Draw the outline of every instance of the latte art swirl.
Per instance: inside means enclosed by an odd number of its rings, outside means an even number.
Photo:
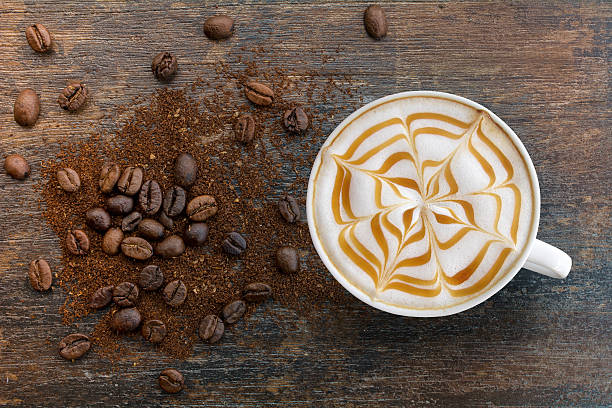
[[[457,305],[481,293],[502,277],[520,255],[528,237],[532,216],[533,192],[525,163],[512,141],[486,113],[460,103],[437,97],[418,96],[393,100],[364,112],[339,131],[322,149],[320,166],[315,176],[313,200],[313,212],[318,238],[330,260],[347,280],[374,300],[409,308],[440,308]]]

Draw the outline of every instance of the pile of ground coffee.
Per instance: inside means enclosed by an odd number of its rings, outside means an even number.
[[[160,292],[141,292],[137,305],[144,320],[159,319],[165,323],[168,333],[159,346],[164,353],[181,358],[188,357],[196,340],[199,321],[206,315],[220,313],[224,305],[241,297],[245,285],[260,281],[271,286],[273,301],[305,313],[327,302],[346,303],[348,295],[327,273],[312,246],[305,217],[306,174],[327,134],[319,125],[330,122],[338,112],[346,113],[350,110],[351,82],[349,78],[317,72],[287,72],[271,69],[262,70],[255,63],[238,61],[239,70],[220,63],[213,78],[199,80],[186,89],[165,89],[154,93],[148,103],[126,107],[134,112],[114,134],[95,134],[79,145],[64,146],[57,158],[43,164],[43,179],[48,181],[41,186],[45,218],[63,243],[67,230],[77,228],[86,231],[92,243],[88,256],[72,256],[63,246],[62,267],[55,282],[66,291],[67,299],[61,310],[66,324],[94,312],[88,306],[92,294],[101,287],[127,281],[137,282],[142,268],[149,263],[159,265],[164,273],[166,283],[179,278],[188,287],[188,295],[184,305],[172,309],[163,300]],[[190,197],[205,194],[216,197],[219,212],[206,221],[210,229],[207,242],[203,247],[189,247],[181,257],[165,259],[155,256],[147,263],[134,261],[122,255],[110,256],[101,251],[102,236],[85,225],[85,212],[91,208],[104,205],[105,197],[98,188],[99,173],[105,161],[113,161],[121,167],[138,166],[143,168],[147,179],[157,180],[164,192],[173,185],[173,168],[176,157],[183,152],[193,154],[199,166],[197,181],[190,191]],[[98,351],[112,358],[119,349],[120,338],[108,325],[115,306],[100,312],[101,317],[91,338]],[[283,126],[283,112],[298,105],[291,97],[298,96],[312,123],[307,132],[297,135],[287,133]],[[269,85],[275,92],[274,104],[266,107],[255,106],[245,98],[243,87],[252,79]],[[298,249],[302,260],[300,272],[290,275],[281,273],[275,263],[276,249],[287,245]],[[235,141],[233,126],[242,114],[251,114],[257,122],[256,136],[253,142],[245,145]],[[278,209],[278,200],[286,193],[298,198],[303,213],[297,223],[286,223]],[[248,249],[239,257],[232,257],[222,251],[221,244],[226,234],[237,230],[247,239]],[[81,177],[81,187],[76,193],[67,193],[59,187],[55,174],[60,167],[72,167]],[[185,220],[176,222],[169,234],[182,232],[187,224]],[[320,111],[315,107],[323,105],[342,107]],[[113,216],[113,225],[120,225],[121,218]],[[257,306],[251,305],[247,314]]]

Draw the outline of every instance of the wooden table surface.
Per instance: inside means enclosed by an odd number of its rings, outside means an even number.
[[[150,406],[369,406],[612,406],[611,227],[612,153],[610,86],[611,2],[460,2],[384,2],[390,25],[387,39],[376,43],[365,35],[362,19],[365,2],[313,1],[223,1],[218,7],[209,1],[39,0],[1,0],[0,11],[0,156],[20,152],[33,164],[33,176],[21,183],[0,174],[0,406]],[[530,153],[540,178],[542,205],[539,238],[568,251],[575,264],[567,280],[559,281],[523,271],[496,296],[467,312],[445,318],[425,319],[404,318],[375,311],[356,300],[342,308],[322,309],[317,319],[306,319],[290,310],[278,310],[280,316],[300,323],[293,329],[281,320],[255,313],[247,328],[232,330],[218,347],[197,346],[193,357],[178,362],[143,346],[138,356],[112,364],[92,353],[76,364],[61,360],[55,349],[58,340],[76,328],[62,325],[58,310],[65,296],[59,289],[45,296],[35,295],[24,278],[29,260],[43,255],[57,266],[61,255],[57,239],[41,217],[35,184],[40,181],[40,163],[58,153],[58,141],[78,141],[91,133],[91,126],[113,130],[113,121],[99,118],[136,96],[147,96],[161,86],[150,76],[150,60],[157,50],[174,49],[180,60],[180,73],[173,85],[178,87],[204,76],[215,61],[234,59],[242,47],[264,46],[269,66],[315,68],[322,55],[329,55],[328,68],[351,75],[358,85],[352,98],[369,101],[394,92],[425,89],[453,92],[477,101],[492,109],[516,131]],[[80,115],[67,115],[54,102],[60,89],[71,78],[83,78],[92,90],[92,101]],[[36,89],[42,99],[41,118],[32,129],[21,128],[14,122],[12,109],[17,93],[26,86]],[[236,33],[228,42],[212,43],[202,35],[202,22],[207,16],[224,11],[237,19]],[[36,55],[25,42],[24,28],[34,22],[43,22],[55,36],[56,50],[48,55]],[[187,376],[187,391],[175,396],[163,395],[155,384],[158,372],[166,366],[178,366]],[[90,331],[96,319],[82,321],[78,330]],[[342,118],[321,125],[330,132]]]

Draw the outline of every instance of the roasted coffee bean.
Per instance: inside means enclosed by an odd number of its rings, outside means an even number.
[[[61,168],[56,172],[56,177],[60,186],[64,191],[72,193],[77,191],[80,187],[81,183],[80,178],[77,172],[70,168]]]
[[[223,310],[223,317],[224,321],[228,324],[232,324],[239,320],[244,314],[246,310],[246,306],[245,302],[241,300],[236,301],[232,302],[225,306]]]
[[[111,328],[117,332],[121,333],[130,332],[136,330],[140,326],[141,320],[141,315],[139,311],[135,308],[125,308],[117,311],[112,317],[110,323]]]
[[[142,269],[140,274],[139,285],[143,290],[148,291],[154,291],[160,288],[163,284],[164,280],[164,276],[162,271],[160,267],[156,265],[148,265]]]
[[[198,333],[200,338],[205,341],[211,344],[218,342],[221,338],[224,332],[224,325],[222,320],[218,316],[214,315],[208,315],[200,321]]]
[[[152,343],[160,343],[166,337],[167,331],[165,324],[160,320],[148,320],[143,323],[141,330],[142,336],[148,341]]]
[[[378,5],[370,5],[364,13],[364,22],[365,28],[368,34],[373,38],[377,40],[384,38],[387,34],[388,27],[387,23],[386,16],[382,8]]]
[[[140,191],[144,176],[143,168],[137,167],[126,167],[123,171],[120,177],[117,182],[117,187],[120,192],[126,195],[131,196],[135,195]]]
[[[33,126],[36,122],[40,112],[40,101],[38,96],[34,90],[27,88],[20,92],[15,101],[14,108],[14,119],[19,125],[28,127]]]
[[[188,204],[186,211],[187,215],[191,221],[203,221],[216,214],[218,209],[216,201],[214,197],[209,195],[202,195],[192,199]]]
[[[165,192],[162,207],[164,213],[168,216],[173,218],[181,214],[185,208],[186,204],[186,191],[182,188],[178,186],[174,186]]]
[[[272,291],[271,287],[269,285],[262,283],[251,283],[246,286],[243,291],[243,297],[246,301],[251,302],[260,302],[266,300],[271,295]]]
[[[113,299],[114,303],[123,308],[126,307],[130,307],[134,306],[137,299],[139,295],[139,291],[137,286],[130,282],[124,282],[114,287],[113,292]]]
[[[186,298],[187,294],[187,290],[185,285],[181,280],[176,280],[169,283],[166,286],[163,291],[163,297],[165,302],[169,305],[173,307],[179,306],[183,304]]]
[[[88,336],[80,333],[75,333],[67,336],[59,342],[59,354],[64,358],[68,360],[75,360],[80,358],[91,348],[91,343]]]
[[[108,230],[111,226],[112,222],[110,215],[103,208],[97,207],[91,209],[87,211],[85,216],[87,225],[94,230],[103,232]]]
[[[122,241],[121,246],[121,250],[124,255],[131,258],[138,260],[145,260],[150,258],[153,254],[153,249],[150,243],[144,239],[139,237],[127,237]]]
[[[272,104],[274,97],[274,92],[267,86],[257,82],[251,81],[246,84],[245,89],[245,94],[248,99],[256,105],[265,106]]]
[[[31,48],[35,51],[41,53],[47,52],[51,49],[52,41],[51,35],[44,25],[38,23],[27,27],[25,33],[27,41]]]
[[[216,40],[225,39],[231,36],[233,32],[234,26],[234,20],[228,16],[224,15],[209,17],[205,22],[203,27],[205,35],[212,40]]]
[[[155,249],[155,253],[160,256],[166,258],[175,257],[179,256],[184,253],[185,249],[185,244],[183,240],[180,236],[174,235],[170,235],[162,241],[158,243]]]
[[[113,289],[115,288],[111,285],[109,286],[101,287],[93,294],[90,300],[89,307],[94,309],[98,309],[103,308],[109,305],[113,300]]]
[[[139,224],[142,220],[142,216],[140,212],[134,211],[127,215],[122,219],[121,229],[125,232],[132,232],[136,230]]]
[[[190,246],[199,246],[203,245],[207,238],[208,233],[209,229],[206,223],[194,223],[189,225],[188,225],[183,235],[184,242]]]
[[[106,201],[106,207],[109,213],[116,215],[123,215],[128,214],[133,211],[134,206],[134,202],[132,198],[124,195],[119,195],[110,197]]]
[[[285,195],[279,200],[278,207],[281,214],[284,219],[289,223],[293,223],[299,220],[300,216],[300,208],[298,203],[296,199],[289,195]]]
[[[39,259],[31,262],[29,266],[28,276],[32,288],[38,291],[44,291],[48,290],[51,286],[52,282],[52,273],[50,267],[47,262],[43,259]]]
[[[90,243],[88,238],[85,232],[81,230],[76,229],[68,232],[66,239],[66,246],[69,252],[73,255],[85,255],[89,251]]]
[[[242,115],[237,121],[235,127],[235,136],[236,140],[244,144],[252,142],[255,136],[256,127],[254,118],[250,115]]]
[[[309,120],[307,115],[305,111],[300,107],[296,107],[292,109],[286,110],[283,116],[283,123],[288,132],[293,133],[303,133],[308,128],[309,124]]]
[[[118,181],[121,174],[119,167],[116,163],[105,163],[101,170],[99,182],[99,186],[102,193],[107,194],[111,193]]]
[[[79,82],[71,82],[63,90],[58,98],[58,103],[62,109],[67,110],[73,112],[79,110],[85,103],[88,95],[88,91],[85,85]]]
[[[295,248],[289,247],[281,247],[276,254],[276,259],[278,267],[280,268],[282,272],[290,274],[295,273],[299,270],[300,265],[298,252]]]
[[[177,185],[187,188],[191,187],[195,183],[197,176],[198,168],[197,163],[193,156],[188,153],[181,153],[177,158],[175,162],[174,174]]]
[[[222,249],[227,253],[231,255],[239,255],[246,250],[247,246],[246,240],[237,232],[231,232],[225,239],[222,243]]]
[[[161,52],[155,56],[152,61],[151,68],[154,75],[158,80],[165,81],[169,81],[176,74],[178,66],[178,62],[176,57],[172,54],[168,52]]]
[[[4,163],[4,168],[8,175],[15,179],[19,180],[23,180],[30,175],[30,167],[26,160],[22,156],[15,154],[11,154],[6,157]]]
[[[178,371],[171,368],[167,368],[162,371],[158,379],[159,386],[166,392],[174,394],[180,392],[184,387],[184,378],[182,374]]]
[[[143,219],[139,224],[137,230],[140,235],[149,240],[159,240],[163,238],[164,234],[164,228],[162,224],[157,221],[153,219]]]
[[[104,253],[111,255],[115,255],[119,254],[121,247],[121,243],[124,239],[124,235],[120,228],[110,228],[105,234],[103,238],[101,246]]]
[[[162,201],[163,200],[162,195],[161,189],[159,185],[156,181],[152,180],[148,180],[142,185],[139,196],[139,203],[142,210],[144,214],[150,216],[154,215],[158,212],[161,207]]]
[[[158,217],[159,221],[166,229],[171,230],[174,226],[174,222],[166,213],[162,211]]]

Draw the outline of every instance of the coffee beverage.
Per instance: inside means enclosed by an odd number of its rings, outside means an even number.
[[[234,26],[234,21],[231,17],[224,15],[220,15],[207,18],[205,22],[203,27],[205,35],[210,39],[214,40],[218,40],[227,38],[231,36],[233,32]]]
[[[74,360],[82,357],[91,347],[91,343],[88,336],[80,333],[75,333],[67,336],[59,342],[59,354],[64,358],[68,360]]]
[[[263,84],[257,82],[251,81],[246,84],[245,89],[245,94],[248,99],[256,105],[265,106],[272,104],[274,97],[274,92],[267,86]]]
[[[174,394],[180,392],[184,387],[184,378],[182,374],[178,371],[172,368],[168,368],[163,370],[158,378],[159,385],[165,392]]]
[[[51,286],[52,282],[52,273],[50,267],[47,262],[43,259],[39,259],[31,262],[29,268],[28,275],[30,283],[32,288],[40,292],[48,290]]]
[[[40,110],[40,101],[38,96],[34,90],[27,88],[20,92],[15,101],[14,108],[14,118],[17,123],[22,126],[33,126],[36,122],[38,118]]]
[[[291,133],[303,133],[308,128],[309,124],[309,120],[307,115],[303,108],[299,107],[296,107],[292,109],[286,110],[283,116],[283,124],[287,131]]]
[[[74,112],[80,109],[85,103],[88,95],[88,91],[85,85],[79,82],[70,82],[67,87],[63,89],[58,98],[58,103],[62,109]]]
[[[92,296],[90,300],[89,307],[94,309],[98,309],[103,308],[109,305],[113,300],[113,292],[114,286],[106,286],[98,289]]]
[[[80,178],[77,172],[70,168],[62,168],[57,171],[56,176],[58,183],[63,190],[70,193],[76,192],[80,188],[81,184]]]
[[[175,167],[174,172],[176,183],[180,186],[187,188],[191,187],[196,181],[198,168],[197,163],[195,159],[191,154],[187,153],[181,153],[177,158],[175,162]]]
[[[52,41],[51,35],[44,25],[38,23],[27,27],[25,32],[27,41],[31,48],[35,51],[41,53],[47,52],[51,49]]]
[[[461,304],[485,292],[515,267],[533,233],[536,193],[527,162],[512,138],[488,112],[477,108],[466,101],[437,94],[398,94],[361,110],[338,127],[324,145],[314,166],[309,189],[311,232],[320,255],[348,284],[371,300],[404,309],[443,309]]]
[[[109,255],[115,255],[119,254],[120,250],[121,243],[124,239],[124,235],[122,230],[118,228],[110,228],[105,234],[103,238],[101,247],[102,247],[103,252]]]
[[[29,176],[31,169],[27,161],[21,155],[15,154],[7,155],[4,162],[4,168],[8,175],[15,179],[19,180],[23,180]]]

